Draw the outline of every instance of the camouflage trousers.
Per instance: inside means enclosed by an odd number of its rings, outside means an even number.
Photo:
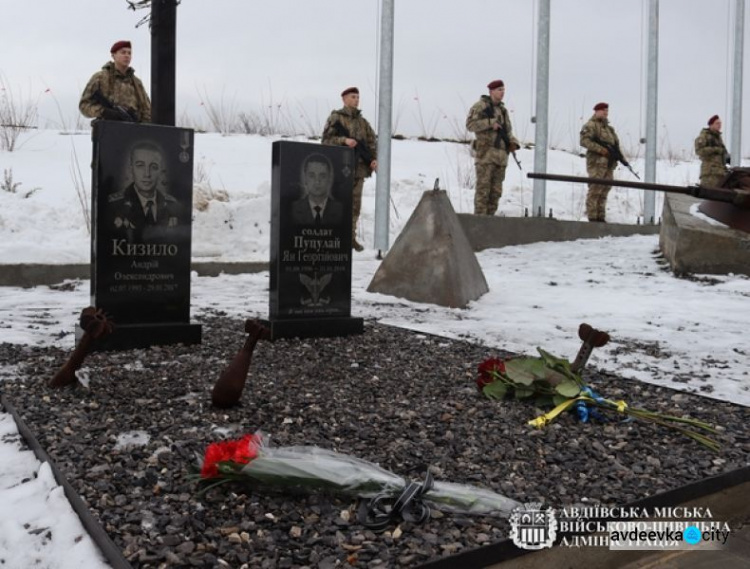
[[[726,177],[726,172],[718,175],[704,175],[700,177],[699,185],[705,187],[713,187],[717,188],[722,187],[722,183]]]
[[[607,196],[611,188],[610,185],[589,184],[589,188],[586,199],[586,212],[589,221],[605,221]],[[595,178],[612,179],[614,170],[599,166],[596,166],[587,168],[589,177]]]
[[[356,242],[357,226],[359,217],[361,212],[362,196],[363,192],[364,178],[355,178],[354,182],[352,198],[352,239]]]
[[[501,166],[494,163],[480,162],[475,163],[476,175],[476,187],[474,199],[474,215],[494,215],[498,208],[498,204],[502,194],[507,162]]]

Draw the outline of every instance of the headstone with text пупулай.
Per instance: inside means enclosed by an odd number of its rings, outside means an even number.
[[[268,324],[272,338],[342,336],[363,332],[363,319],[351,317],[352,219],[352,196],[354,165],[354,151],[346,147],[284,141],[273,143],[270,281]]]

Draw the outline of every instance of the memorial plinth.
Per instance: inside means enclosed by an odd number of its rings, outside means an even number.
[[[741,274],[750,275],[750,234],[725,226],[697,212],[700,200],[688,196],[676,194],[667,194],[664,201],[660,239],[660,248],[675,274],[691,273],[698,274]]]

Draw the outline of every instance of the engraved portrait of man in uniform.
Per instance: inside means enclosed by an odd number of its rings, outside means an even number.
[[[152,141],[138,141],[131,147],[125,167],[126,180],[131,182],[122,190],[111,194],[108,199],[111,223],[111,228],[116,234],[120,234],[130,242],[148,242],[168,240],[169,230],[187,222],[183,207],[179,202],[168,190],[166,164],[163,150]]]
[[[343,216],[343,204],[334,197],[331,192],[334,182],[334,169],[329,157],[319,153],[312,153],[307,156],[303,162],[300,171],[300,185],[303,190],[303,196],[292,203],[291,210],[292,221],[298,225],[335,225],[341,223]]]

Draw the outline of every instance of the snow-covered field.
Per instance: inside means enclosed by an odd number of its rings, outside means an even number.
[[[509,247],[477,254],[491,291],[465,309],[448,309],[365,292],[378,264],[373,247],[375,179],[367,180],[359,233],[367,250],[354,256],[352,313],[358,316],[446,336],[469,338],[495,348],[534,354],[536,345],[571,359],[580,345],[576,332],[581,321],[610,333],[613,342],[594,352],[589,365],[617,373],[625,378],[650,382],[750,406],[750,377],[748,373],[747,323],[750,316],[750,278],[731,274],[704,280],[678,280],[659,263],[657,236],[640,236]],[[31,263],[87,263],[90,246],[83,205],[88,203],[89,176],[90,134],[64,135],[52,130],[25,135],[17,152],[0,154],[5,181],[0,192],[0,264]],[[196,199],[208,200],[208,208],[194,213],[193,256],[196,261],[267,261],[269,257],[271,138],[197,134],[195,160]],[[7,567],[97,567],[89,541],[76,542],[83,530],[52,481],[49,470],[23,449],[10,416],[0,413],[0,558]],[[393,141],[390,224],[392,244],[425,190],[431,189],[437,177],[459,213],[473,211],[473,165],[467,146],[452,142]],[[87,281],[63,291],[42,286],[28,289],[0,287],[0,342],[73,347],[72,327],[81,309],[89,304]],[[242,317],[267,314],[267,273],[192,278],[192,313],[211,307]],[[547,206],[560,219],[584,220],[585,185],[548,183]],[[519,217],[531,206],[532,183],[511,163],[499,215]],[[641,191],[616,189],[609,195],[608,221],[634,223],[643,211]],[[698,180],[698,162],[672,163],[661,161],[658,166],[657,182],[684,185]],[[585,176],[584,159],[568,153],[550,150],[548,172]],[[533,165],[533,150],[521,149],[518,154],[526,171]],[[25,527],[57,527],[51,541]],[[0,380],[13,381],[15,370],[0,363]],[[80,171],[85,187],[76,189],[74,173]],[[630,174],[619,169],[615,176],[629,178]],[[642,162],[634,161],[635,170],[643,172]]]

